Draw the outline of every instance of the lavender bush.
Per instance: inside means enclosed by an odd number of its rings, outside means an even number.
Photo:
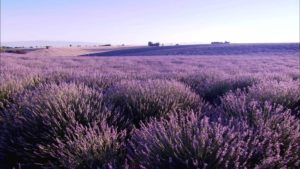
[[[270,101],[274,103],[280,104],[287,108],[291,109],[293,113],[299,117],[300,119],[300,81],[298,80],[290,80],[286,81],[268,81],[261,83],[258,84],[254,86],[249,89],[249,97],[260,101]]]
[[[131,124],[138,125],[140,121],[144,121],[152,117],[156,117],[163,116],[167,114],[172,111],[185,110],[189,110],[199,108],[204,105],[204,104],[198,96],[190,91],[187,87],[180,83],[175,81],[159,80],[147,80],[145,81],[124,81],[114,86],[106,93],[108,102],[111,106],[112,111],[120,114],[119,116]],[[120,126],[126,126],[129,124],[122,124],[121,122]]]
[[[45,84],[50,83],[54,83],[58,84],[63,83],[70,83],[83,84],[91,88],[98,90],[103,90],[108,88],[122,79],[123,78],[117,75],[109,75],[109,76],[101,74],[95,75],[93,74],[88,76],[87,77],[85,73],[62,72],[52,72],[46,74],[41,78],[40,83]],[[124,80],[127,77],[123,77]]]
[[[51,157],[59,161],[59,165],[53,163],[49,166],[60,168],[70,168],[75,169],[84,168],[91,169],[118,168],[122,166],[123,156],[124,156],[123,145],[123,140],[126,133],[119,133],[113,128],[108,126],[105,120],[104,120],[97,124],[92,124],[89,126],[78,125],[72,126],[66,130],[65,138],[61,139],[56,139],[55,143],[47,147],[49,149],[49,153]]]
[[[299,154],[300,150],[300,120],[291,114],[290,110],[285,110],[284,107],[266,102],[257,101],[247,95],[247,93],[240,91],[235,92],[230,92],[221,99],[222,103],[219,110],[221,119],[234,119],[235,123],[243,122],[252,128],[253,135],[251,140],[247,144],[249,151],[252,150],[252,157],[248,160],[252,163],[250,168],[256,167],[257,168],[296,168],[300,166],[300,158]],[[239,125],[238,128],[242,128]]]
[[[243,146],[244,142],[240,137],[239,133],[234,132],[233,129],[229,128],[218,123],[210,123],[208,117],[201,118],[201,115],[191,112],[186,114],[173,114],[169,116],[168,120],[162,119],[153,120],[147,124],[142,124],[141,129],[138,129],[133,133],[132,138],[128,145],[128,157],[130,160],[133,168],[237,168],[242,166],[245,161],[246,153],[243,157],[239,157],[247,152],[242,152],[239,146]]]
[[[19,78],[21,79],[6,77],[2,77],[0,87],[0,109],[2,109],[6,107],[9,102],[13,102],[14,100],[14,95],[17,95],[15,94],[20,93],[26,89],[33,88],[39,83],[40,78],[37,76],[33,76],[35,75],[24,78]]]
[[[249,126],[248,122],[240,119],[228,119],[227,123],[220,121],[211,121],[200,113],[191,112],[186,114],[172,114],[166,119],[156,119],[146,124],[142,124],[140,129],[135,130],[128,145],[128,156],[132,168],[296,168],[300,166],[299,154],[300,150],[300,133],[299,120],[295,119],[289,112],[281,112],[277,110],[268,119],[258,120],[258,124],[254,127]],[[264,117],[263,112],[256,112],[260,119]]]
[[[273,113],[279,113],[277,112],[283,113],[284,111],[282,106],[274,104],[273,105],[269,102],[265,101],[265,102],[254,100],[248,96],[248,94],[239,90],[236,92],[230,92],[221,98],[221,104],[219,107],[218,114],[221,116],[237,118],[240,120],[247,121],[247,123],[251,126],[257,127],[258,124],[263,124],[275,114]]]
[[[190,75],[182,78],[181,81],[182,81],[192,88],[195,92],[205,99],[206,101],[213,102],[217,101],[219,97],[223,95],[230,90],[243,89],[253,85],[257,81],[252,77],[236,77],[226,78],[226,75],[223,75],[219,73],[213,72],[201,72],[198,74]]]
[[[48,84],[42,86],[35,90],[31,91],[27,91],[18,99],[18,103],[4,113],[4,127],[5,133],[2,137],[2,145],[1,149],[3,160],[6,160],[7,164],[15,164],[17,162],[29,167],[33,165],[36,166],[43,166],[50,162],[55,162],[61,158],[59,157],[52,156],[50,152],[53,148],[53,144],[59,140],[65,140],[66,138],[68,128],[73,128],[78,125],[89,126],[94,123],[100,127],[104,126],[102,121],[106,119],[108,115],[107,111],[103,103],[103,99],[102,94],[83,85],[69,84],[62,84],[58,85],[54,84]],[[107,134],[114,132],[112,131],[99,129],[102,135],[108,132]],[[100,137],[101,135],[95,135],[95,137]]]

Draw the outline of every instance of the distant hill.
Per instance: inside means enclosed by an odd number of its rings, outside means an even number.
[[[14,41],[12,42],[1,42],[1,46],[19,47],[34,47],[39,46],[37,47],[44,46],[62,47],[66,47],[70,45],[71,44],[73,46],[78,46],[78,45],[82,46],[86,46],[103,45],[103,43],[84,42],[64,41]]]
[[[98,52],[88,54],[88,56],[154,56],[177,55],[234,55],[257,54],[292,54],[299,55],[300,48],[299,47],[299,43],[275,43],[239,44],[228,44],[224,43],[220,44],[216,45],[214,44],[196,45],[180,45],[172,46],[150,47],[140,47],[120,49],[112,50],[111,51],[96,53]]]

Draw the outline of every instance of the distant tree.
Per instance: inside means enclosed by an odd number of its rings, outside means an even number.
[[[153,46],[153,44],[150,40],[148,43],[148,46]]]
[[[160,43],[158,42],[153,45],[154,46],[159,47],[160,45]]]
[[[72,44],[70,44],[69,47],[72,47]]]
[[[148,42],[148,46],[158,46],[156,47],[160,46],[160,43],[156,42],[158,43],[154,43],[150,41]]]
[[[51,46],[46,46],[46,49],[49,49],[50,47]]]

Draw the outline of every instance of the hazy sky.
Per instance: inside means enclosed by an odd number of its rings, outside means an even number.
[[[299,42],[299,0],[147,0],[46,0],[1,0],[1,41],[53,40],[94,42],[120,44],[144,44],[150,41],[159,41],[165,43],[171,42],[176,43],[186,42],[187,43],[204,43],[212,41],[222,41],[227,40],[233,42]]]

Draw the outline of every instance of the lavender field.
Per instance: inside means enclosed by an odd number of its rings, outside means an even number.
[[[213,169],[227,168],[270,169],[293,169],[300,168],[300,71],[299,44],[259,44],[261,45],[189,46],[157,47],[100,50],[92,49],[62,53],[48,52],[63,49],[46,49],[29,52],[25,54],[1,53],[0,98],[0,168],[7,169],[15,168],[30,169],[40,168],[93,169],[192,169],[200,168]]]

